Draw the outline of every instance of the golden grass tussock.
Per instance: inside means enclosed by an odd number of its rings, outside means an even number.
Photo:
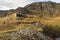
[[[43,24],[54,25],[52,26],[59,25],[60,25],[60,17],[54,17],[56,18],[51,18],[48,20],[44,20],[46,21],[42,20]],[[44,21],[44,22],[43,23],[43,21]]]

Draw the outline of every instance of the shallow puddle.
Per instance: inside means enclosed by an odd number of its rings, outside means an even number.
[[[60,40],[60,38],[56,38],[56,40]]]

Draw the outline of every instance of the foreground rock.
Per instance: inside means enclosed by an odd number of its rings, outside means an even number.
[[[16,31],[12,32],[3,33],[3,36],[0,36],[0,40],[54,40],[50,37],[45,35],[41,32],[36,31],[34,28],[30,27],[25,27]]]

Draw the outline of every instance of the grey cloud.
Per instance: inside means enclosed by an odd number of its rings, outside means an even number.
[[[0,0],[0,9],[8,9],[20,7],[24,7],[24,6],[33,2],[40,1],[44,1],[42,0]]]

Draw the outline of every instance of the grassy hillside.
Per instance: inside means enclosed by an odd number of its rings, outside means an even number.
[[[3,11],[3,13],[4,14],[4,12],[7,13],[4,17],[4,15],[2,15],[3,17],[0,18],[0,40],[21,40],[19,39],[24,40],[53,40],[54,39],[55,40],[55,38],[60,37],[60,3],[50,2],[37,2],[30,4],[24,7],[25,8],[20,7],[14,10],[5,10],[9,12],[6,12],[4,11],[3,10],[1,11],[0,12],[1,13]],[[19,16],[19,17],[16,16],[17,14],[22,15],[24,16]],[[20,19],[18,21],[17,17],[18,18]],[[25,16],[26,16],[26,17],[25,18]]]
[[[48,20],[42,19],[46,21],[42,22],[45,24],[56,26],[56,25],[60,26],[60,16],[52,18],[46,19]]]

